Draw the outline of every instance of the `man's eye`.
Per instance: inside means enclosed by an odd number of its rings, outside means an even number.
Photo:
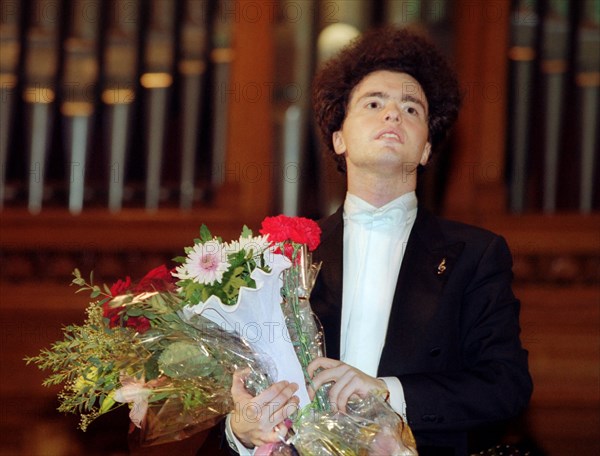
[[[366,107],[369,109],[376,109],[380,106],[379,102],[375,101],[370,101],[372,102],[367,103]]]
[[[420,115],[420,113],[418,109],[413,106],[409,106],[411,105],[405,107],[405,111],[410,115],[419,117]]]

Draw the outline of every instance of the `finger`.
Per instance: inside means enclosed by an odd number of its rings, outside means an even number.
[[[291,427],[291,422],[290,418],[299,410],[299,405],[300,401],[299,397],[294,395],[290,399],[281,410],[283,421],[289,423],[289,425],[285,424],[288,428]]]
[[[339,365],[343,364],[341,361],[323,357],[319,357],[314,359],[307,367],[308,374],[312,377],[314,374],[314,372],[320,368],[324,369],[328,369],[339,366]]]
[[[245,386],[245,381],[247,377],[248,372],[244,373],[244,371],[235,371],[232,378],[232,383],[231,390],[232,396],[235,402],[239,402],[245,399],[251,398],[253,397],[247,390]]]
[[[276,425],[284,426],[286,421],[299,409],[299,398],[296,396],[292,396],[289,401],[284,404],[273,412],[269,419],[270,422]]]
[[[364,397],[371,391],[375,391],[379,385],[379,381],[384,384],[383,380],[379,380],[371,377],[355,369],[351,369],[336,382],[332,387],[330,391],[330,400],[336,403],[341,412],[345,412],[347,408],[347,404],[352,395],[356,395],[360,397]]]
[[[276,405],[278,404],[282,404],[288,401],[295,391],[299,390],[299,386],[295,383],[290,383],[286,381],[282,381],[275,384],[270,387],[262,393],[257,398],[262,404],[264,406],[271,403]]]
[[[336,404],[337,410],[343,413],[346,413],[346,401],[340,399],[340,393],[351,383],[353,378],[349,373],[348,375],[344,375],[338,378],[336,382],[332,385],[329,391],[329,399],[331,403]]]
[[[264,438],[269,438],[272,430],[273,426],[280,424],[290,415],[297,410],[299,401],[297,397],[292,400],[292,395],[299,387],[295,384],[289,384],[280,394],[268,402],[261,404],[260,403],[248,402],[248,410],[252,409],[256,411],[255,415],[258,422],[256,427],[260,430]]]
[[[245,368],[243,369],[238,369],[233,372],[233,378],[236,378],[245,380],[250,373],[250,369],[249,368]]]
[[[289,404],[293,404],[287,406],[285,412],[285,419],[284,421],[288,422],[288,428],[292,427],[292,422],[291,418],[300,410],[300,398],[297,396],[293,396],[290,401]]]
[[[289,381],[281,381],[275,383],[270,386],[256,397],[256,400],[263,404],[263,405],[268,403],[272,401],[276,397],[289,385]]]
[[[347,405],[349,400],[351,396],[356,395],[362,397],[361,390],[362,392],[362,386],[361,379],[357,377],[354,377],[341,388],[337,396],[336,403],[338,404],[338,408],[344,413],[348,412],[347,411]]]
[[[312,386],[316,392],[323,384],[330,382],[337,382],[345,374],[352,369],[349,365],[339,362],[336,366],[325,369],[313,376],[312,381]]]
[[[307,385],[307,390],[309,397],[310,400],[312,401],[314,399],[315,395],[315,391],[311,385]]]
[[[279,425],[278,425],[273,428],[273,432],[275,433],[275,437],[277,440],[285,443],[285,438],[288,432],[288,428],[283,424]]]

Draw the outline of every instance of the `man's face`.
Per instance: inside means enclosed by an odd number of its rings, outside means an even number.
[[[382,70],[370,73],[352,91],[342,129],[333,134],[333,143],[336,154],[345,155],[349,177],[357,171],[377,173],[381,176],[392,174],[413,174],[419,164],[425,165],[429,157],[431,146],[428,140],[428,103],[420,84],[409,74]]]

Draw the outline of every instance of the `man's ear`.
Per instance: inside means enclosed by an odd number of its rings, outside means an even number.
[[[420,165],[425,166],[427,163],[429,159],[431,152],[431,143],[427,142],[422,153],[420,161]]]
[[[344,155],[346,152],[346,148],[342,133],[341,131],[337,131],[333,133],[332,137],[332,141],[334,148],[336,154],[340,155]]]

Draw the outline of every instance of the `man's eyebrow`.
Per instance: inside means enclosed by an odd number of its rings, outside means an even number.
[[[402,96],[402,101],[406,101],[413,102],[420,105],[423,109],[426,114],[427,112],[427,108],[421,99],[413,96],[409,94],[406,94]]]
[[[390,95],[384,92],[378,91],[374,91],[372,92],[368,92],[362,95],[356,100],[357,102],[363,99],[368,98],[376,98],[389,99]]]
[[[385,92],[377,91],[371,91],[373,92],[368,92],[362,95],[356,99],[356,103],[360,101],[367,98],[376,98],[387,99],[391,98],[390,94]],[[424,102],[420,99],[410,94],[405,94],[401,97],[401,101],[404,102],[409,101],[420,105],[423,109],[426,114],[427,112],[427,108]]]

